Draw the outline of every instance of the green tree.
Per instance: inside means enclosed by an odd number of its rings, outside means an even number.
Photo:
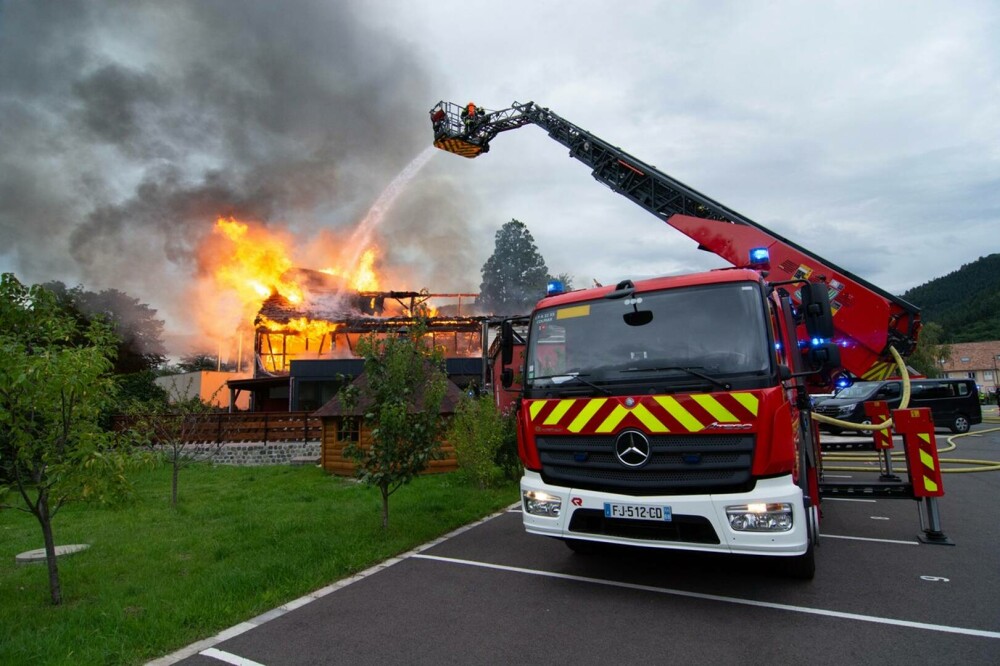
[[[1000,335],[1000,252],[978,259],[949,274],[932,280],[902,294],[902,298],[921,308],[921,316],[924,322],[934,322],[940,324],[943,332],[941,342],[949,343],[997,340]]]
[[[229,364],[220,364],[218,356],[214,354],[206,352],[196,352],[180,358],[177,367],[183,372],[227,370],[231,369]]]
[[[37,520],[42,532],[47,560],[52,604],[61,604],[62,598],[52,521],[65,503],[75,500],[104,500],[121,497],[129,487],[125,475],[130,459],[125,449],[114,447],[113,435],[99,426],[100,412],[115,398],[115,386],[110,376],[117,342],[110,326],[96,318],[85,324],[61,306],[54,293],[40,286],[25,287],[10,273],[0,276],[0,429],[3,433],[0,464],[24,503],[1,505],[31,513]]]
[[[139,402],[161,404],[168,401],[168,392],[156,383],[157,373],[151,370],[115,376],[121,404],[128,404]]]
[[[572,291],[574,288],[574,277],[570,274],[564,272],[557,275],[548,277],[548,281],[556,280],[561,282],[565,291]]]
[[[951,349],[949,345],[943,343],[944,333],[943,327],[939,324],[934,322],[926,322],[922,326],[916,348],[907,360],[907,364],[928,377],[939,377],[943,375],[940,360],[949,358],[951,354]]]
[[[116,289],[109,289],[98,292],[87,291],[81,285],[70,289],[60,282],[50,282],[42,286],[55,293],[63,308],[75,314],[80,322],[84,323],[97,316],[110,325],[118,339],[114,370],[116,374],[122,375],[153,370],[166,361],[163,339],[164,321],[156,318],[157,311],[127,294]]]
[[[365,483],[379,488],[382,500],[382,527],[388,529],[390,496],[426,468],[439,446],[442,430],[440,409],[448,381],[442,369],[444,362],[442,354],[426,343],[424,326],[416,326],[398,335],[379,338],[374,334],[362,338],[358,345],[359,354],[365,359],[363,381],[346,386],[340,393],[343,404],[351,409],[360,408],[365,425],[370,428],[371,442],[355,441],[345,447],[345,454],[358,464],[358,478]]]
[[[489,257],[481,269],[480,304],[494,314],[504,315],[523,314],[531,310],[535,303],[544,296],[549,274],[543,258],[538,251],[530,232],[522,222],[513,219],[496,232],[494,253]]]
[[[448,441],[454,446],[461,475],[480,488],[493,487],[503,482],[516,480],[520,474],[521,466],[517,451],[515,420],[512,415],[503,414],[495,405],[491,396],[475,398],[466,398],[462,400],[448,428]]]

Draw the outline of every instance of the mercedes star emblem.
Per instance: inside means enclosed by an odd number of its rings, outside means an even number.
[[[648,462],[651,452],[651,447],[648,438],[641,432],[634,430],[628,430],[621,433],[615,440],[615,451],[617,459],[625,466],[634,468],[640,467]]]

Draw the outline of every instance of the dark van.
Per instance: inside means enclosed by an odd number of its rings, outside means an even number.
[[[909,407],[927,407],[931,409],[935,426],[947,428],[956,433],[967,433],[971,426],[983,422],[977,386],[972,379],[921,379],[911,381],[911,393]],[[891,409],[899,408],[902,396],[902,383],[899,379],[874,382],[858,382],[816,405],[814,411],[825,416],[855,423],[870,424],[872,420],[865,414],[864,402],[877,400],[886,401]],[[819,428],[832,434],[840,434],[843,430],[835,426],[821,423]]]

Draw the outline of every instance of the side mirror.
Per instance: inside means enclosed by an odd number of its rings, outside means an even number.
[[[504,320],[501,325],[501,338],[500,342],[501,348],[501,365],[506,366],[513,362],[513,328],[510,320]]]
[[[514,374],[513,370],[510,368],[504,368],[501,373],[501,384],[504,389],[509,389],[512,384],[513,384]]]
[[[826,339],[834,338],[834,329],[833,314],[831,310],[827,288],[824,283],[808,283],[800,291],[802,313],[805,325],[810,337],[816,337]]]

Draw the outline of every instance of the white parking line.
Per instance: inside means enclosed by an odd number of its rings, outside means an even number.
[[[524,574],[648,592],[660,594],[740,605],[758,607],[872,623],[995,639],[1000,639],[1000,632],[990,631],[902,620],[798,606],[716,595],[585,577],[460,559],[421,554],[411,555],[415,558]]]
[[[213,648],[209,648],[200,652],[199,654],[208,657],[216,659],[235,666],[265,666],[257,662],[243,658],[236,655]]]
[[[838,535],[821,533],[820,538],[828,538],[874,542],[907,545],[919,545],[918,541],[893,540],[887,539],[870,538],[844,535]]]
[[[381,562],[365,570],[294,600],[256,617],[229,628],[216,635],[189,645],[175,652],[148,662],[145,666],[169,666],[196,654],[204,654],[215,645],[253,629],[273,619],[298,608],[391,566],[498,517],[520,504],[512,504],[506,508],[475,522],[462,526],[443,536],[419,546],[408,552]],[[242,662],[248,666],[255,662],[248,661]],[[229,654],[217,650],[221,654]]]

